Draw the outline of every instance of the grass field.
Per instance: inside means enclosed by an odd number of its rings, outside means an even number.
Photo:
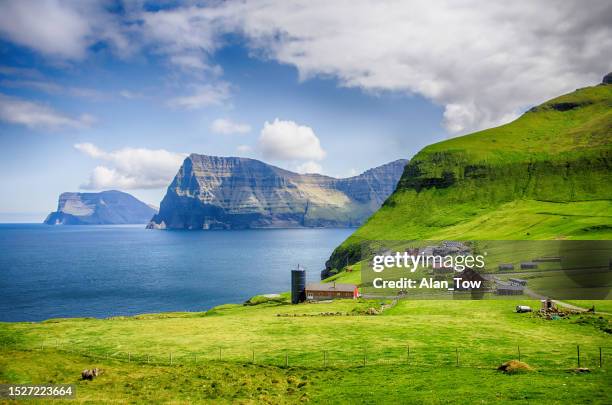
[[[402,301],[377,316],[362,315],[369,307],[380,307],[381,301],[363,300],[327,303],[291,305],[280,303],[266,303],[254,306],[226,305],[204,313],[155,314],[111,319],[76,319],[54,320],[38,323],[0,323],[2,347],[0,382],[76,383],[80,400],[94,399],[98,395],[117,400],[200,400],[294,402],[304,400],[342,402],[393,402],[410,400],[430,403],[465,402],[466,398],[490,403],[500,399],[522,401],[609,403],[611,382],[607,372],[612,361],[611,337],[592,322],[579,321],[579,315],[569,320],[547,321],[530,314],[515,314],[514,307],[518,304],[538,305],[532,301]],[[494,369],[503,362],[518,357],[519,346],[522,359],[538,371],[522,375],[504,375]],[[106,372],[94,382],[79,382],[80,369],[100,366]],[[576,345],[581,345],[581,365],[593,369],[587,376],[566,371],[576,367]],[[599,347],[603,352],[603,368],[599,367]],[[559,391],[552,398],[549,390]],[[321,313],[342,313],[333,316]]]
[[[595,370],[588,374],[578,374],[560,370],[511,375],[505,375],[491,369],[476,369],[457,367],[431,368],[427,369],[406,365],[386,365],[359,367],[344,369],[321,369],[284,368],[226,362],[209,362],[198,365],[178,366],[154,366],[113,361],[95,361],[83,356],[51,352],[44,353],[17,351],[3,351],[0,363],[2,381],[75,383],[77,402],[96,402],[103,398],[109,402],[154,403],[162,402],[183,403],[302,403],[307,401],[315,403],[419,403],[430,404],[489,403],[510,402],[519,404],[538,403],[554,404],[583,403],[610,403],[609,375],[603,370]],[[76,377],[84,367],[100,366],[105,372],[94,381],[81,381]]]

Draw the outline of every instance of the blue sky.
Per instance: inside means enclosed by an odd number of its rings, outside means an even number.
[[[604,56],[611,49],[608,2],[597,2],[587,12],[571,1],[538,21],[536,5],[499,12],[499,8],[486,6],[453,10],[452,2],[401,4],[379,9],[376,2],[295,2],[210,3],[184,2],[126,2],[114,1],[84,2],[49,0],[38,2],[26,0],[0,3],[0,221],[40,221],[56,206],[58,194],[65,191],[121,189],[157,206],[186,153],[253,157],[298,172],[317,172],[343,178],[399,158],[409,158],[426,144],[512,120],[529,106],[571,89],[595,83],[611,66]],[[570,29],[555,32],[560,20]],[[538,38],[547,28],[553,35]],[[540,31],[528,27],[537,20]],[[500,18],[508,28],[497,29]],[[582,52],[581,58],[564,58]]]

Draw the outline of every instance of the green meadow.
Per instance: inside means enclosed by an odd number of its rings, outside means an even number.
[[[487,403],[504,400],[526,403],[539,400],[549,403],[586,402],[609,403],[611,383],[608,373],[612,361],[610,335],[601,329],[598,315],[579,315],[555,321],[545,320],[533,314],[516,314],[513,309],[519,304],[537,307],[538,301],[522,300],[453,301],[400,301],[393,307],[390,301],[361,300],[291,305],[286,300],[250,305],[225,305],[203,313],[168,313],[106,319],[59,319],[36,323],[1,323],[2,359],[0,363],[0,383],[75,383],[79,402],[103,397],[113,400],[143,402],[153,399],[170,401],[251,402],[290,403],[308,400],[333,403],[392,402],[459,403],[476,400]],[[537,371],[524,374],[508,375],[495,370],[502,362],[520,357]],[[80,381],[80,370],[99,366],[105,372],[93,382]],[[577,344],[581,351],[581,366],[590,368],[591,372],[583,374],[570,371],[577,367]],[[380,315],[366,315],[366,310],[388,305]],[[602,351],[602,368],[599,362],[600,347]],[[550,390],[559,392],[550,398]],[[609,316],[602,317],[609,325]]]

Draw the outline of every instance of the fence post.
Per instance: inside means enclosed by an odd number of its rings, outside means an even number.
[[[580,349],[578,344],[577,346],[577,358],[578,368],[582,367],[581,366],[580,361]]]
[[[131,361],[131,352],[128,352],[128,363],[132,362]]]
[[[219,353],[218,358],[219,356],[219,361],[221,360],[222,356],[222,350],[220,346],[219,349]]]
[[[521,355],[520,346],[517,346],[518,352],[518,360],[521,361]]]
[[[147,364],[151,363],[150,362],[150,356],[147,352]]]
[[[407,364],[409,364],[410,360],[410,347],[408,344],[407,349]]]
[[[255,351],[256,350],[252,349],[252,363],[255,364]]]
[[[174,364],[173,363],[173,356],[171,351],[170,353],[170,365]]]
[[[285,352],[285,367],[288,367],[288,354],[289,353]]]
[[[456,348],[456,366],[459,366],[459,359],[458,348]]]
[[[599,365],[601,369],[602,366],[602,349],[603,348],[599,347]]]

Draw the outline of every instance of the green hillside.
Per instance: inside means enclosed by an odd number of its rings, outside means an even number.
[[[390,196],[381,209],[334,251],[329,264],[329,268],[340,268],[348,262],[356,262],[360,259],[359,243],[364,240],[455,239],[612,239],[612,85],[601,84],[558,97],[528,111],[512,123],[434,144],[422,149],[408,164],[394,194]]]

